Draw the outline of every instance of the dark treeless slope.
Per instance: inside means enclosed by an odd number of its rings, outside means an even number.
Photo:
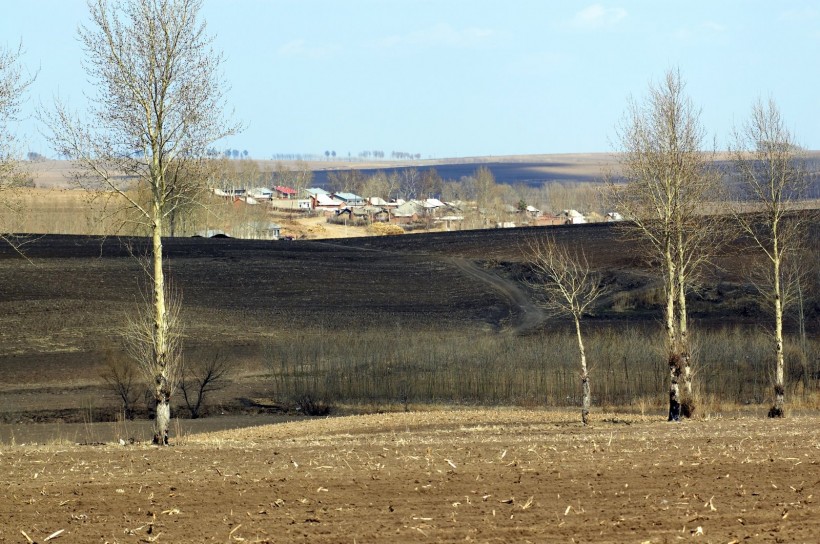
[[[183,295],[188,348],[226,353],[248,371],[258,371],[267,340],[306,327],[357,329],[372,327],[418,329],[497,330],[514,322],[520,312],[516,301],[481,277],[464,273],[463,268],[444,255],[374,250],[319,242],[260,242],[223,239],[168,239],[165,245],[174,288]],[[145,254],[145,240],[98,239],[70,236],[43,236],[24,247],[29,262],[4,245],[0,251],[0,412],[56,410],[65,388],[94,398],[106,352],[120,350],[119,332],[127,316],[143,299],[139,284],[144,280],[139,262],[132,255]]]
[[[224,239],[167,239],[166,248],[173,286],[183,295],[188,349],[225,352],[251,372],[259,370],[268,339],[310,326],[356,331],[362,328],[463,331],[466,336],[481,331],[536,331],[544,318],[520,283],[522,251],[528,237],[549,233],[585,251],[593,265],[608,272],[608,281],[619,282],[625,289],[643,289],[652,283],[636,245],[622,241],[610,224],[472,231],[326,241],[265,242]],[[98,239],[74,236],[43,236],[25,247],[29,262],[4,245],[0,247],[0,392],[0,412],[50,410],[66,386],[79,391],[98,386],[105,352],[121,349],[118,331],[143,297],[138,284],[144,280],[139,262],[132,255],[146,253],[145,240]],[[724,301],[715,294],[714,300],[698,299],[691,306],[700,319],[716,314],[721,321],[754,318],[719,309]],[[718,279],[725,288],[738,280],[750,257],[726,255]],[[658,313],[653,310],[639,315],[610,315],[605,318],[657,320]]]

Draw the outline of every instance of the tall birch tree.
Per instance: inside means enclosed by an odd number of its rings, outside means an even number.
[[[84,187],[117,196],[118,202],[127,201],[128,217],[146,228],[151,237],[151,306],[149,334],[141,336],[151,349],[136,351],[149,361],[137,361],[140,368],[149,368],[149,382],[157,407],[153,442],[167,445],[171,398],[180,358],[175,353],[178,320],[171,314],[163,264],[163,235],[168,219],[201,194],[202,176],[196,175],[214,142],[237,131],[239,127],[227,121],[223,115],[225,83],[221,79],[222,55],[213,50],[213,41],[200,14],[203,0],[88,0],[90,23],[77,31],[85,53],[84,67],[96,90],[90,95],[88,112],[83,121],[59,101],[54,113],[43,115],[52,132],[52,143],[60,153],[77,161],[82,170],[77,175],[77,182]],[[139,198],[140,192],[148,192],[148,199]]]
[[[785,416],[785,372],[783,326],[785,308],[794,300],[793,287],[798,286],[799,278],[789,273],[796,268],[790,265],[800,253],[806,232],[805,225],[800,216],[794,213],[797,201],[804,196],[808,182],[803,155],[793,136],[786,126],[774,101],[758,101],[753,107],[750,119],[734,133],[733,158],[739,178],[739,205],[734,214],[742,231],[762,257],[763,265],[754,283],[773,312],[774,401],[768,415],[779,418]]]
[[[669,420],[678,420],[681,415],[690,416],[695,408],[692,363],[686,296],[695,284],[699,273],[719,244],[718,229],[714,227],[715,216],[708,213],[708,207],[717,190],[719,178],[711,168],[714,153],[705,151],[705,132],[700,122],[700,112],[685,93],[685,86],[678,71],[669,71],[660,83],[650,85],[648,97],[641,103],[631,100],[623,123],[618,132],[620,151],[620,180],[610,180],[609,187],[615,208],[629,220],[621,225],[627,236],[645,242],[647,260],[663,279],[665,340],[670,377],[669,400]]]
[[[531,287],[544,294],[544,306],[551,311],[569,317],[573,320],[578,348],[582,397],[581,417],[584,425],[588,425],[591,402],[591,381],[581,324],[582,317],[605,292],[600,275],[591,269],[585,255],[580,252],[574,252],[556,243],[554,239],[547,237],[532,240],[528,249],[528,260],[539,277],[539,282],[530,282]]]

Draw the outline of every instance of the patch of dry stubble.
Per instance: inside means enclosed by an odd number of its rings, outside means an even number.
[[[707,542],[774,541],[811,541],[820,529],[814,494],[820,479],[818,417],[798,417],[782,421],[758,419],[721,419],[670,424],[647,418],[598,415],[592,428],[583,429],[576,412],[497,409],[386,414],[312,420],[190,436],[183,444],[165,450],[144,446],[95,446],[5,447],[0,458],[0,498],[5,506],[0,538],[20,542],[23,532],[37,542],[63,529],[58,538],[120,542],[234,542],[509,541],[662,542],[683,539]]]

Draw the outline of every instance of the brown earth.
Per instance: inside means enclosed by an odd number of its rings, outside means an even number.
[[[592,428],[576,425],[577,413],[511,410],[462,410],[348,417],[306,421],[183,437],[176,446],[160,449],[141,444],[88,446],[60,443],[43,446],[8,446],[0,449],[0,542],[85,542],[523,542],[816,542],[820,531],[820,458],[820,419],[809,415],[780,421],[752,418],[697,420],[672,425],[653,418],[596,414]]]

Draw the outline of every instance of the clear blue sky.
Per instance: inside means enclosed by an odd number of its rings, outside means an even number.
[[[341,157],[364,150],[405,151],[431,157],[608,151],[629,96],[643,97],[650,81],[660,79],[667,69],[678,66],[709,134],[723,147],[733,126],[745,120],[755,98],[773,96],[802,146],[820,150],[820,4],[816,1],[667,0],[659,1],[435,0],[205,0],[203,15],[225,56],[224,75],[231,87],[227,97],[237,119],[248,125],[242,134],[217,146],[248,150],[254,158],[268,158],[274,153],[320,153],[334,149]],[[40,71],[25,110],[31,114],[37,103],[51,104],[56,94],[78,109],[83,106],[85,81],[75,29],[85,21],[87,9],[84,0],[4,0],[0,28],[0,44],[13,47],[22,39],[27,67]],[[51,155],[30,118],[20,126],[25,148]]]

